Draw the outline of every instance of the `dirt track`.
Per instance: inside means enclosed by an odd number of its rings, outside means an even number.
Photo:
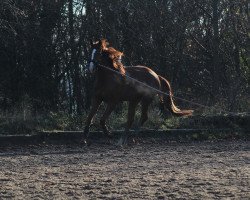
[[[179,198],[184,199],[221,199],[225,198],[234,199],[248,199],[250,195],[250,142],[237,141],[233,142],[225,142],[211,143],[207,142],[182,144],[180,143],[170,143],[160,144],[152,143],[137,145],[133,145],[125,149],[118,148],[111,145],[92,145],[90,148],[71,145],[49,145],[9,148],[0,148],[0,199],[118,199],[175,199]]]

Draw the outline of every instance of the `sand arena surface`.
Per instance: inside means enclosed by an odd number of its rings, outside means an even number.
[[[130,146],[124,149],[118,148],[112,145],[103,145],[94,144],[89,147],[83,147],[74,144],[66,145],[47,145],[19,147],[0,148],[0,199],[120,199],[221,199],[225,198],[230,199],[249,199],[250,195],[250,142],[242,141],[225,142],[177,143],[148,143]]]

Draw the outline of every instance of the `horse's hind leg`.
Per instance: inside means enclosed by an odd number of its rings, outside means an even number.
[[[89,128],[93,118],[97,111],[102,101],[96,98],[95,97],[92,101],[91,108],[90,112],[86,120],[84,132],[84,137],[87,138],[89,134]]]
[[[138,127],[139,129],[148,119],[148,110],[149,106],[152,101],[152,99],[144,99],[146,100],[142,100],[141,107],[141,116]]]
[[[139,122],[139,123],[136,128],[135,133],[137,136],[139,133],[140,129],[143,125],[148,119],[148,110],[149,106],[152,101],[152,99],[146,98],[148,99],[143,99],[141,102],[141,116]],[[134,138],[134,142],[136,142],[137,139],[136,138],[138,137]]]
[[[100,124],[103,130],[104,134],[109,135],[107,136],[111,136],[111,134],[106,125],[106,121],[114,109],[116,105],[116,103],[114,102],[110,103],[109,102],[104,113],[100,121]]]
[[[126,145],[127,143],[128,136],[129,134],[129,130],[131,127],[134,121],[135,111],[136,107],[138,103],[138,101],[132,101],[130,102],[129,103],[128,114],[126,128],[125,126],[125,130],[122,135],[119,141],[118,140],[118,144],[119,146],[123,145]]]

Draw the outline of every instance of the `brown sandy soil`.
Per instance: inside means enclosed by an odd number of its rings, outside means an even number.
[[[110,145],[99,145],[95,144],[90,147],[82,147],[74,144],[66,145],[46,145],[23,147],[0,148],[0,199],[249,199],[250,195],[250,142],[239,141],[231,142],[224,141],[212,143],[208,142],[194,143],[166,143],[162,144],[152,143],[148,143],[137,145],[133,145],[123,149]]]

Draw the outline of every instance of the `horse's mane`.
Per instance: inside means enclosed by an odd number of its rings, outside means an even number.
[[[107,53],[109,56],[109,57],[113,62],[113,67],[118,70],[119,70],[119,72],[123,75],[125,75],[125,69],[123,65],[120,61],[120,60],[123,55],[123,53],[119,51],[112,47],[107,47],[107,43],[106,40],[102,40],[102,44],[101,45],[102,51]]]

